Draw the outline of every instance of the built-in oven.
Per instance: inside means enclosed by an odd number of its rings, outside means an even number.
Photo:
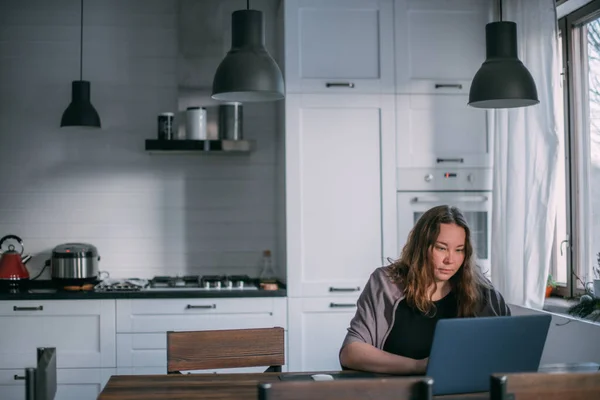
[[[458,207],[463,213],[470,228],[478,264],[486,275],[490,278],[492,190],[492,169],[451,169],[443,170],[433,169],[399,169],[397,175],[397,207],[399,251],[401,250],[411,229],[424,212],[435,206],[442,205],[450,205]]]

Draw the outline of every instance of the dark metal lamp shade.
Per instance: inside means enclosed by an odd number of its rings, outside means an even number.
[[[212,98],[220,101],[251,102],[272,101],[284,98],[284,83],[281,70],[265,48],[264,24],[262,12],[255,10],[239,10],[232,13],[232,47],[218,67],[213,82]]]
[[[96,110],[90,101],[90,81],[72,81],[72,101],[62,115],[61,123],[61,127],[72,126],[101,127],[101,123],[100,118]]]
[[[486,25],[486,60],[476,74],[473,79],[470,89],[468,105],[477,108],[511,108],[531,106],[539,103],[536,86],[533,78],[529,71],[518,58],[517,51],[517,39],[516,26],[514,22],[500,21],[502,22],[493,22]]]

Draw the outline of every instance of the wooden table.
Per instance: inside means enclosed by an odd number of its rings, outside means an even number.
[[[285,373],[252,373],[222,374],[194,374],[172,375],[116,375],[111,377],[97,400],[168,400],[175,399],[182,400],[201,399],[218,400],[243,399],[254,400],[258,399],[258,383],[280,381],[280,376],[311,375],[317,373],[342,374],[357,374],[353,371],[331,371],[327,372]],[[440,396],[435,398],[453,400],[463,399],[474,400],[488,400],[490,396],[486,393],[464,395]]]

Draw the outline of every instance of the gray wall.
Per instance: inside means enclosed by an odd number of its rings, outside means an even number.
[[[92,100],[102,119],[102,131],[59,127],[61,115],[70,101],[71,81],[79,79],[79,0],[4,0],[0,2],[0,197],[0,235],[17,234],[25,240],[26,252],[35,254],[29,271],[38,271],[54,245],[70,241],[83,241],[97,245],[102,257],[100,269],[109,271],[113,277],[149,277],[162,274],[227,273],[258,273],[262,251],[270,248],[278,258],[284,243],[276,234],[282,223],[274,208],[283,201],[277,187],[276,172],[284,167],[276,155],[278,137],[284,133],[276,131],[276,104],[245,105],[245,138],[257,140],[257,150],[250,155],[150,155],[144,151],[144,139],[156,137],[156,114],[177,109],[183,86],[198,91],[198,98],[206,97],[216,66],[230,46],[230,11],[244,7],[246,2],[210,0],[86,0],[84,4],[84,49],[83,78],[92,82]],[[274,23],[277,1],[253,1],[253,8],[265,7],[265,20]],[[267,37],[273,36],[273,27],[267,29]],[[280,261],[279,271],[286,270]]]

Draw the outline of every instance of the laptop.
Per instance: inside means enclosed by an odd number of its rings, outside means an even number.
[[[551,316],[546,314],[527,315],[494,317],[464,318],[442,319],[437,322],[427,368],[426,375],[433,378],[433,395],[439,395],[480,392],[489,392],[490,374],[497,373],[537,372],[551,321]]]

